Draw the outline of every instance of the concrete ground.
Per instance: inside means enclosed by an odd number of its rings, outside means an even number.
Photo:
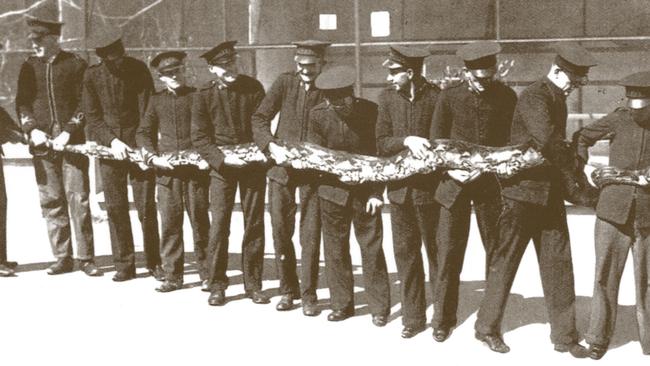
[[[242,297],[243,289],[240,267],[241,213],[235,214],[232,225],[230,270],[231,286],[227,292],[229,303],[216,309],[207,305],[207,294],[198,289],[198,276],[192,265],[188,264],[185,279],[186,289],[163,295],[154,291],[158,283],[151,277],[145,277],[141,255],[138,279],[119,284],[111,281],[113,272],[107,223],[99,222],[94,225],[97,261],[107,273],[101,278],[89,278],[80,272],[51,277],[44,272],[52,259],[44,222],[40,215],[32,167],[5,166],[9,198],[9,258],[20,263],[16,277],[0,279],[0,365],[163,365],[274,364],[333,365],[424,364],[465,365],[474,363],[507,365],[590,364],[591,360],[576,360],[567,355],[554,352],[549,339],[549,327],[534,250],[530,246],[525,255],[514,284],[504,321],[505,340],[513,350],[505,355],[493,353],[473,338],[473,326],[483,290],[484,257],[478,234],[473,226],[463,272],[458,327],[444,344],[433,342],[430,329],[409,340],[400,339],[401,324],[398,282],[394,263],[388,214],[384,214],[385,248],[392,284],[392,311],[390,324],[383,328],[376,328],[371,323],[363,292],[358,246],[352,244],[357,288],[357,316],[340,323],[329,323],[326,319],[329,295],[321,262],[321,287],[318,292],[323,313],[315,318],[304,317],[299,309],[281,313],[274,310],[275,296],[270,305],[257,305]],[[577,299],[578,329],[583,335],[588,325],[594,267],[593,230],[594,214],[572,211],[568,219],[571,232]],[[635,322],[634,289],[631,262],[628,261],[621,288],[618,323],[611,350],[599,364],[647,364],[650,358],[641,354]],[[276,296],[278,284],[273,257],[268,215],[264,286],[268,294]],[[186,232],[186,250],[191,251],[191,234]],[[137,250],[142,251],[140,236],[136,234]]]

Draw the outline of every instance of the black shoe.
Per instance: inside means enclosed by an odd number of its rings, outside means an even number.
[[[225,292],[224,290],[214,290],[216,291],[212,291],[208,299],[208,304],[211,306],[222,306],[226,303]]]
[[[277,311],[287,311],[292,309],[293,307],[293,295],[291,294],[283,294],[279,302],[277,303],[276,308]]]
[[[307,302],[302,304],[302,311],[304,316],[313,317],[317,316],[320,314],[320,310],[317,305],[316,302]]]
[[[561,353],[569,352],[573,357],[578,358],[585,358],[589,356],[589,351],[583,346],[579,343],[575,342],[576,343],[556,344],[555,343],[554,350]]]
[[[181,280],[165,280],[159,287],[155,289],[157,291],[163,293],[170,292],[181,289],[183,285],[183,281]]]
[[[211,292],[210,287],[209,280],[206,279],[201,282],[201,291],[206,292]]]
[[[157,281],[161,281],[161,282],[165,280],[165,275],[163,270],[161,266],[157,265],[153,268],[147,268],[149,275],[153,276]]]
[[[506,353],[510,351],[510,348],[505,343],[500,335],[486,334],[475,332],[475,338],[480,341],[487,345],[492,351],[500,353]]]
[[[14,269],[5,264],[0,264],[0,277],[9,277],[14,275],[15,273]]]
[[[72,272],[74,268],[73,261],[69,258],[63,258],[59,259],[52,265],[46,271],[48,275],[55,275],[67,273]]]
[[[92,260],[88,261],[80,261],[79,265],[81,270],[82,271],[87,275],[92,277],[101,276],[102,274],[98,267],[95,264]]]
[[[354,309],[350,310],[335,310],[328,314],[327,319],[328,321],[335,322],[346,320],[354,315]]]
[[[425,330],[426,326],[427,325],[420,325],[422,326],[412,327],[408,326],[404,327],[401,333],[401,337],[405,339],[408,339],[413,337]]]
[[[375,326],[380,327],[384,327],[387,323],[387,316],[381,315],[373,315],[372,318],[372,322]]]
[[[270,303],[270,301],[268,297],[260,290],[252,290],[254,291],[247,292],[247,296],[251,299],[253,303],[258,304],[266,304]]]
[[[588,349],[589,355],[588,353],[589,358],[596,360],[598,360],[602,358],[609,348],[606,346],[591,344]]]
[[[134,279],[136,276],[135,277],[135,272],[129,271],[117,271],[113,277],[112,280],[115,282],[122,282]]]
[[[432,335],[434,340],[437,342],[443,342],[448,339],[451,334],[451,329],[442,327],[440,328],[434,328],[433,333]]]

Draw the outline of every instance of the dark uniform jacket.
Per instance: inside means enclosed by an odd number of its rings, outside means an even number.
[[[255,141],[261,150],[266,150],[268,144],[276,139],[294,143],[305,141],[308,134],[308,113],[315,106],[323,101],[323,92],[319,90],[313,85],[309,91],[305,91],[300,77],[296,72],[281,74],[271,87],[266,96],[255,113],[252,120],[254,136]],[[269,178],[279,183],[286,185],[289,180],[289,173],[286,167],[274,166],[267,171]],[[280,113],[275,136],[271,132],[271,122],[278,112]]]
[[[615,111],[576,132],[578,154],[586,161],[588,157],[588,147],[592,146],[599,140],[605,138],[610,139],[609,165],[623,169],[645,169],[650,167],[650,120],[641,125],[633,120],[628,108],[620,108]],[[636,224],[642,227],[650,227],[650,193],[649,189],[627,185],[608,185],[602,189],[597,207],[597,216],[602,219],[617,224],[625,224],[629,217],[630,211],[634,208]]]
[[[259,81],[246,75],[239,75],[233,83],[228,86],[216,80],[194,94],[192,112],[191,136],[193,145],[201,155],[210,165],[212,169],[210,175],[219,176],[218,172],[223,163],[224,155],[216,146],[249,143],[253,141],[253,135],[251,125],[251,117],[257,109],[265,95],[263,87]]]
[[[508,144],[510,137],[510,129],[514,110],[517,100],[516,93],[509,87],[499,82],[494,82],[489,89],[480,94],[471,91],[466,83],[442,91],[438,98],[433,119],[433,138],[458,140],[486,146],[502,147]],[[461,192],[467,185],[461,184],[445,174],[441,177],[441,181],[436,191],[436,200],[449,209],[454,203]],[[500,194],[496,178],[492,173],[480,178],[485,194]]]
[[[83,105],[89,127],[90,138],[103,145],[110,146],[111,142],[115,137],[132,147],[136,145],[136,131],[141,119],[145,112],[149,98],[154,89],[152,77],[146,65],[141,61],[125,55],[120,66],[115,66],[104,61],[89,67],[85,73],[83,87]]]
[[[80,57],[72,53],[60,51],[50,63],[43,57],[31,56],[23,63],[19,73],[16,98],[16,111],[20,120],[28,119],[22,123],[22,130],[28,134],[34,129],[39,129],[50,136],[55,137],[64,130],[71,134],[70,143],[76,144],[84,142],[84,120],[81,105],[82,82],[87,63]]]
[[[566,99],[563,91],[552,83],[548,78],[544,77],[526,88],[521,94],[515,108],[511,129],[510,144],[515,145],[533,141],[544,157],[549,162],[537,167],[520,172],[511,179],[502,180],[502,195],[513,200],[541,205],[546,205],[552,188],[559,190],[561,189],[560,173],[558,168],[553,162],[561,158],[557,155],[562,152],[565,145],[567,112]]]
[[[435,106],[440,89],[429,83],[422,77],[415,78],[416,88],[414,102],[410,101],[407,95],[390,87],[384,90],[379,98],[378,115],[376,132],[377,138],[377,147],[379,155],[388,157],[396,154],[405,149],[404,139],[409,136],[418,136],[429,139],[432,137],[432,123]],[[388,197],[391,203],[403,204],[409,196],[413,203],[418,205],[435,203],[434,195],[436,188],[437,174],[429,174],[410,177],[400,181],[388,183]]]
[[[138,147],[143,147],[149,152],[156,154],[175,152],[192,148],[191,135],[191,113],[193,93],[197,89],[187,86],[183,86],[174,91],[165,89],[154,94],[150,99],[145,116],[137,129],[136,138]]]
[[[191,136],[191,110],[193,93],[197,89],[186,86],[182,86],[173,92],[168,89],[163,90],[152,95],[149,101],[145,115],[136,132],[136,138],[137,146],[143,148],[149,153],[158,155],[160,154],[192,149]],[[166,185],[171,181],[172,177],[181,174],[186,174],[187,170],[176,170],[171,171],[157,170],[157,182]]]
[[[350,116],[344,119],[324,102],[316,106],[310,111],[308,141],[330,149],[357,154],[376,156],[375,128],[377,115],[377,104],[364,99],[355,98],[353,110]],[[348,204],[350,196],[354,195],[364,202],[370,197],[373,196],[381,200],[384,187],[384,184],[366,183],[355,185],[345,184],[332,175],[325,175],[319,180],[320,184],[318,190],[319,197],[344,207]]]

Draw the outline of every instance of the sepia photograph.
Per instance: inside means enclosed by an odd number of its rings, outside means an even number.
[[[464,365],[642,365],[650,359],[650,0],[39,0],[0,1],[0,364],[7,365],[400,365],[419,364]]]

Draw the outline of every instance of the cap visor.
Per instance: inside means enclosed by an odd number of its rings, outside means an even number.
[[[184,66],[182,65],[176,65],[174,66],[170,66],[161,68],[157,71],[160,73],[168,73],[182,68]]]
[[[646,98],[628,98],[627,105],[629,108],[634,109],[641,109],[649,105],[650,105],[650,99]]]
[[[492,68],[488,68],[490,69],[477,69],[469,70],[475,77],[480,78],[485,78],[492,77],[497,72]]]
[[[382,66],[390,69],[399,68],[403,67],[403,65],[394,61],[395,60],[387,59],[382,63]]]
[[[319,58],[315,56],[299,55],[294,56],[294,61],[301,64],[314,64],[320,61],[320,58]]]

